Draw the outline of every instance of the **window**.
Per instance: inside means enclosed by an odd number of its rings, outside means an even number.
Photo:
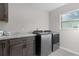
[[[64,28],[79,28],[79,10],[75,10],[77,11],[70,12],[65,14],[61,16],[61,27]]]

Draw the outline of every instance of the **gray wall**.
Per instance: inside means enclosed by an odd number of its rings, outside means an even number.
[[[50,12],[50,29],[54,32],[60,32],[60,46],[64,48],[70,50],[68,51],[72,51],[75,52],[79,54],[79,29],[61,29],[61,22],[60,15],[61,15],[70,11],[77,9],[79,9],[79,4],[75,3],[71,3],[73,4],[68,4],[54,10]]]
[[[2,22],[0,20],[0,29],[7,30],[5,31],[17,32],[21,32],[19,31],[24,32],[30,32],[36,29],[36,28],[44,30],[47,29],[49,29],[49,17],[47,12],[36,9],[32,8],[35,6],[31,7],[33,6],[29,7],[31,6],[26,6],[28,5],[23,3],[23,4],[18,3],[20,4],[15,3],[17,4],[9,4],[9,8],[8,6],[9,10],[8,13],[9,11],[9,16],[8,23]]]

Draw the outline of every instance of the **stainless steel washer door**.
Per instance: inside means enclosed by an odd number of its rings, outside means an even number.
[[[50,54],[52,52],[51,47],[52,49],[52,35],[50,34],[44,34],[46,35],[41,35],[41,54],[42,56],[46,56]]]

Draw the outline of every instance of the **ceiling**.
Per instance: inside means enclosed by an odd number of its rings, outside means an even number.
[[[27,3],[26,6],[32,7],[32,8],[41,10],[46,11],[50,11],[62,6],[68,3]]]

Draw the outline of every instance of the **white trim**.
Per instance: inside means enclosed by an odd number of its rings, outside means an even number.
[[[79,56],[79,53],[67,48],[61,47],[60,48],[62,49],[74,54]]]

